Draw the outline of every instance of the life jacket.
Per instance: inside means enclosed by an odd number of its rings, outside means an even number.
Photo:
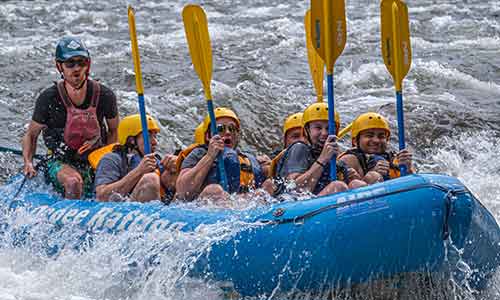
[[[93,151],[88,155],[88,159],[89,163],[95,172],[101,159],[107,154],[113,152],[115,146],[119,146],[121,144],[113,143],[99,148]],[[130,156],[124,153],[120,153],[122,157],[122,160],[126,162],[127,174],[138,166],[143,157],[138,154],[134,154]],[[160,191],[160,195],[162,199],[166,199],[170,202],[173,198],[175,192],[171,190],[166,188],[161,184]],[[162,164],[160,163],[161,159],[156,153],[155,155],[157,162],[157,168],[155,171],[156,174],[161,177],[161,173],[163,173],[164,169]]]
[[[250,154],[225,147],[223,155],[224,166],[228,183],[229,193],[243,193],[247,192],[252,188],[256,188],[260,187],[266,178],[260,165],[255,156]],[[188,147],[179,153],[176,163],[177,170],[180,172],[184,159],[195,149],[201,147],[208,151],[208,146],[200,144],[193,144]],[[220,180],[216,165],[215,164],[209,172],[205,181],[207,184],[220,183]]]
[[[271,173],[275,179],[276,178],[279,177],[279,174],[284,165],[285,160],[288,155],[290,150],[292,146],[299,143],[306,145],[311,152],[311,146],[301,141],[298,141],[293,143],[287,148],[279,153],[273,160],[271,164]],[[331,181],[330,176],[330,162],[328,162],[324,168],[320,177],[313,191],[313,194],[317,194],[321,192]],[[343,161],[337,160],[336,161],[337,180],[342,181],[348,184],[349,182],[348,171],[348,167]]]
[[[112,152],[114,147],[120,145],[117,143],[112,143],[114,144],[109,144],[100,148],[96,149],[90,153],[89,154],[87,158],[90,165],[94,170],[96,170],[100,160],[102,159],[102,157],[108,153]]]
[[[276,177],[278,174],[278,170],[281,170],[283,162],[283,158],[285,154],[287,149],[284,149],[276,155],[271,161],[270,172],[270,176],[272,177]]]
[[[88,84],[92,85],[91,105],[86,109],[82,109],[76,108],[70,99],[64,86],[64,81],[62,80],[56,83],[59,96],[62,102],[65,107],[67,116],[64,131],[64,142],[70,149],[78,151],[85,144],[86,148],[90,148],[95,145],[99,145],[101,141],[101,130],[96,111],[100,97],[100,86],[96,81],[88,80]],[[83,149],[78,152],[82,152],[89,149]]]
[[[388,180],[400,177],[400,172],[399,168],[398,161],[394,152],[388,152],[380,154],[368,154],[364,152],[358,148],[352,148],[340,154],[339,158],[345,155],[350,154],[356,156],[361,167],[365,175],[371,170],[375,167],[376,163],[381,160],[385,160],[389,162],[389,166],[390,166],[388,175],[383,176],[384,180]]]

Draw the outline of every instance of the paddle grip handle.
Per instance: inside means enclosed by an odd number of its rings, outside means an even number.
[[[333,78],[333,74],[327,74],[327,78],[328,100],[328,127],[329,135],[336,135],[335,116],[334,92]],[[330,179],[333,181],[337,180],[336,161],[336,155],[334,155],[330,162]]]
[[[403,108],[403,99],[402,92],[400,91],[396,91],[396,97],[397,103],[396,101],[397,111],[398,133],[399,145],[399,149],[400,151],[406,148],[405,143],[404,117]],[[407,175],[407,169],[406,165],[399,165],[401,177]]]
[[[138,94],[138,102],[142,128],[142,133],[144,144],[144,155],[151,153],[151,149],[150,145],[149,136],[148,125],[146,115],[145,106],[144,95],[142,94]]]
[[[228,186],[226,174],[224,165],[223,156],[224,152],[218,154],[217,161],[217,166],[219,175],[220,183],[224,190],[224,191],[228,191]],[[212,100],[207,100],[207,106],[210,119],[210,128],[212,136],[216,135],[217,133],[217,128],[216,119],[214,111],[213,104]]]

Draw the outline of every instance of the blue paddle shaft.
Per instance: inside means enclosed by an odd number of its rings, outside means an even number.
[[[336,135],[335,118],[335,112],[334,95],[333,74],[327,74],[328,100],[328,127],[329,135]],[[336,155],[334,155],[330,162],[330,179],[333,181],[337,180],[336,171]]]
[[[138,101],[140,116],[141,117],[142,131],[144,146],[144,155],[151,153],[151,150],[149,138],[148,125],[146,115],[145,106],[144,95],[142,94],[138,94]]]
[[[228,187],[226,174],[224,166],[223,155],[223,153],[219,153],[217,161],[218,161],[217,165],[219,174],[220,182],[221,185],[225,191],[228,191]],[[210,119],[210,128],[212,136],[216,135],[217,134],[217,130],[216,119],[214,111],[213,104],[212,100],[208,99],[207,102],[208,111]]]
[[[405,143],[404,123],[403,104],[403,99],[402,92],[400,91],[396,91],[397,107],[397,115],[398,127],[399,149],[400,151],[406,148]],[[406,165],[399,165],[401,176],[403,176],[407,175],[407,170]]]

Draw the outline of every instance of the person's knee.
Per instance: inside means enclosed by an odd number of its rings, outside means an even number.
[[[141,179],[138,184],[138,187],[144,190],[148,190],[153,191],[160,190],[160,180],[159,176],[155,173],[150,173],[143,175]]]
[[[353,180],[349,183],[349,189],[354,189],[358,188],[369,185],[365,182],[361,180],[355,179]]]
[[[345,183],[341,181],[336,181],[329,184],[332,185],[332,186],[335,192],[340,192],[348,190],[348,185]]]
[[[226,193],[220,184],[208,184],[202,191],[199,196],[201,198],[208,198],[214,200],[224,200],[226,197]]]
[[[72,175],[68,175],[64,177],[61,183],[65,191],[65,194],[66,198],[79,198],[81,195],[83,188],[83,180],[80,175],[76,174]]]
[[[317,195],[322,196],[323,196],[332,194],[348,190],[348,185],[341,181],[334,181],[329,184]]]
[[[201,194],[216,195],[225,193],[221,185],[217,184],[209,184],[211,185],[207,185],[203,190]]]
[[[277,188],[272,179],[268,178],[263,182],[262,187],[268,194],[273,195],[274,195],[276,188]]]

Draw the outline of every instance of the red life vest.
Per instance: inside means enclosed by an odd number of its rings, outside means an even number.
[[[64,81],[59,81],[57,84],[58,93],[66,109],[67,116],[64,131],[64,141],[67,146],[73,150],[77,150],[85,144],[86,142],[91,145],[95,145],[100,142],[101,134],[101,130],[96,111],[99,102],[100,94],[100,85],[96,82],[92,80],[88,80],[88,84],[92,84],[92,93],[90,106],[86,109],[82,109],[76,108],[70,99],[64,86]]]

